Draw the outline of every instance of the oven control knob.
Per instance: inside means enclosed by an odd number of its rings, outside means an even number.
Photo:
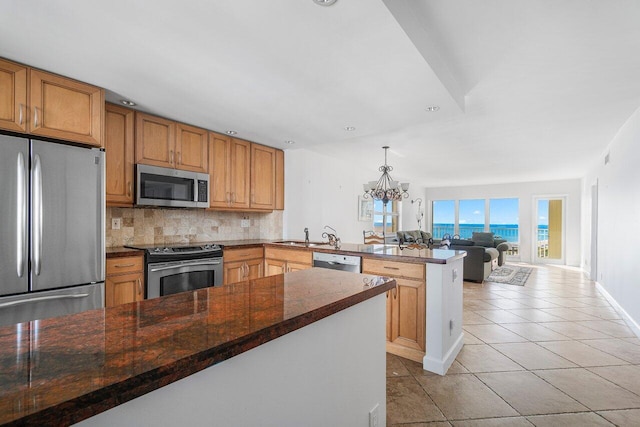
[[[170,248],[166,247],[161,250],[166,253],[169,252],[170,252]]]
[[[209,244],[205,244],[204,247],[205,250],[207,250],[211,249],[211,245]]]
[[[154,250],[152,251],[157,253],[161,251],[161,249],[156,247],[157,248],[152,249]]]

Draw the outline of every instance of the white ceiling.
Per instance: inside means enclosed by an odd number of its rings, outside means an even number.
[[[382,145],[391,145],[389,162],[395,169],[393,177],[426,187],[579,178],[592,163],[599,160],[611,139],[634,110],[640,106],[640,0],[340,0],[333,6],[321,7],[308,0],[155,0],[111,0],[105,3],[82,0],[3,0],[0,4],[0,56],[105,87],[109,100],[131,99],[143,110],[217,131],[236,130],[240,137],[280,148],[305,148],[350,159],[355,163],[375,170],[383,161]],[[438,113],[424,111],[428,105],[439,105]],[[344,131],[345,126],[357,127],[353,132]],[[290,147],[284,140],[297,141]]]

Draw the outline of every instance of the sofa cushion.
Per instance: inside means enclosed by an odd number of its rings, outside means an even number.
[[[451,245],[464,246],[474,246],[475,244],[473,241],[464,239],[452,239],[451,241]]]
[[[490,248],[494,246],[494,234],[491,232],[473,232],[471,240],[477,245],[480,246],[490,247]]]
[[[431,233],[423,231],[420,231],[422,238],[422,242],[426,244],[427,244],[432,237]]]

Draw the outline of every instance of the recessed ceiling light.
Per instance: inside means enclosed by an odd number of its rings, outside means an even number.
[[[124,99],[120,101],[123,105],[130,106],[135,106],[136,104],[135,102],[128,100],[126,100]]]
[[[336,3],[337,0],[313,0],[313,2],[319,5],[324,6],[330,6]]]
[[[237,133],[237,132],[232,130],[228,130],[227,132],[226,130],[226,134],[231,135],[236,135]]]
[[[352,126],[348,126],[344,127],[344,130],[348,131],[352,131],[356,130],[356,128]]]
[[[291,144],[289,145],[295,144],[295,141],[291,140],[290,140],[283,141],[287,144]]]
[[[439,106],[435,105],[433,106],[427,106],[425,109],[426,111],[431,112],[435,112],[439,110],[440,108]]]

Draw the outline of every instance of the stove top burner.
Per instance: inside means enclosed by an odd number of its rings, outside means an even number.
[[[218,252],[222,253],[222,246],[215,244],[201,244],[203,245],[189,246],[162,246],[140,245],[141,246],[130,245],[125,247],[136,249],[145,250],[148,255],[168,255],[191,254],[206,254]]]

